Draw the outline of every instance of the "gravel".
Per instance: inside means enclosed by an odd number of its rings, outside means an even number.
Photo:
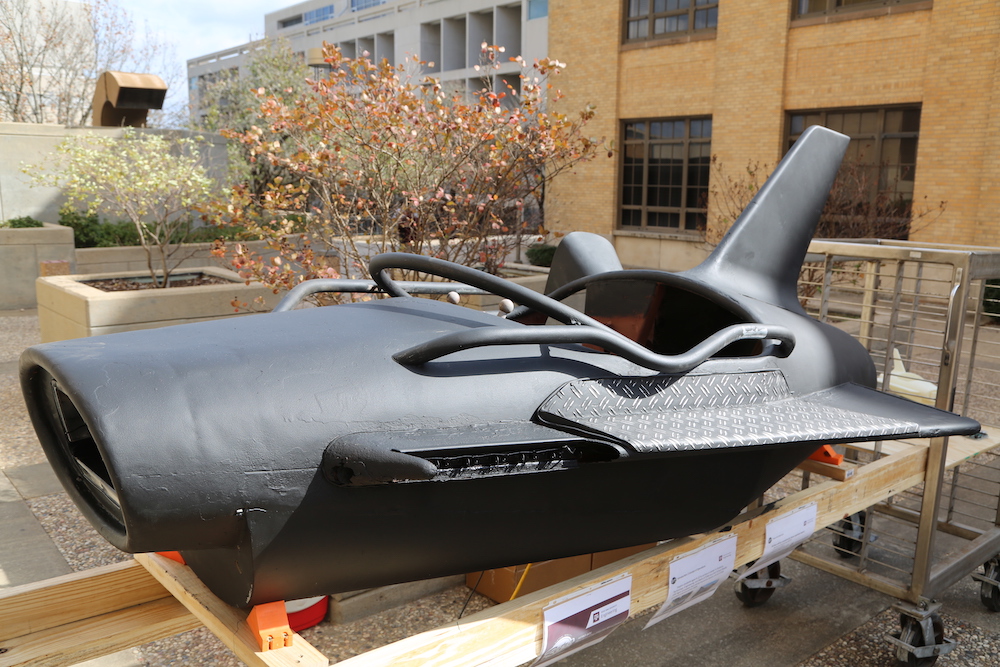
[[[5,315],[0,315],[0,330],[3,334],[0,338],[0,364],[7,362],[16,362],[24,349],[41,341],[38,326],[38,318],[34,311],[24,311],[13,314],[9,311],[4,311]]]
[[[17,374],[18,360],[23,349],[40,342],[37,315],[32,311],[13,312],[4,310],[5,315],[0,315],[0,469],[40,463],[46,460],[35,436],[25,409]]]
[[[895,665],[895,648],[886,641],[885,636],[900,633],[899,613],[891,609],[887,609],[844,637],[802,662],[795,667],[884,667]],[[942,612],[940,616],[944,623],[946,639],[956,640],[958,644],[952,652],[938,659],[935,667],[996,667],[1000,653],[1000,634],[989,632]]]
[[[128,560],[131,556],[115,548],[96,532],[65,493],[58,493],[25,501],[74,572],[112,564]]]
[[[45,462],[46,458],[38,442],[25,409],[19,383],[15,373],[0,373],[0,427],[0,469],[17,467]]]
[[[146,667],[196,666],[203,667],[240,667],[244,664],[213,634],[205,627],[200,628],[149,643],[135,649],[138,661]]]
[[[457,586],[436,594],[422,598],[411,603],[381,612],[370,617],[339,625],[324,623],[303,632],[303,637],[333,661],[340,661],[421,632],[427,631],[455,621],[469,595],[469,589],[464,586]],[[481,595],[474,593],[463,615],[468,616],[493,605],[492,601]]]

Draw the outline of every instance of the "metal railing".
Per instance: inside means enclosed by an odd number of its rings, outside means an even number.
[[[800,279],[800,300],[810,314],[851,333],[868,349],[879,372],[879,389],[980,420],[990,444],[979,442],[970,451],[1000,443],[1000,383],[1000,321],[988,316],[993,311],[1000,317],[1000,294],[987,289],[989,279],[1000,279],[1000,250],[894,241],[814,241]],[[797,553],[799,559],[914,604],[925,604],[1000,552],[1000,456],[989,450],[948,468],[948,438],[930,439],[924,482],[819,533]],[[858,466],[878,459],[890,443],[874,443],[869,447],[845,446],[846,459]],[[962,437],[952,439],[952,461],[964,445]],[[815,482],[805,473],[802,486]]]

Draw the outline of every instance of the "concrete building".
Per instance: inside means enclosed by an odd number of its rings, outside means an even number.
[[[265,38],[282,38],[312,66],[323,68],[321,50],[324,42],[338,45],[347,57],[357,57],[366,52],[375,60],[387,59],[398,65],[408,57],[429,62],[424,71],[448,83],[479,89],[482,83],[474,67],[479,63],[480,45],[484,42],[505,47],[509,56],[522,55],[528,62],[547,55],[548,21],[547,0],[526,0],[511,2],[499,0],[309,0],[264,15]],[[241,67],[255,42],[188,60],[189,93],[192,101],[196,103],[199,87],[222,71]],[[496,75],[517,86],[520,69],[513,63],[505,63]]]
[[[592,133],[616,142],[615,157],[596,159],[556,182],[547,202],[548,228],[588,230],[612,237],[625,265],[682,269],[699,261],[706,249],[701,228],[715,219],[712,157],[736,175],[754,160],[773,166],[807,125],[823,124],[852,136],[849,157],[876,169],[882,188],[891,186],[898,197],[929,208],[946,201],[945,212],[925,226],[911,228],[910,240],[1000,246],[1000,17],[1000,3],[963,0],[549,0],[550,56],[569,63],[559,83],[567,110],[594,102],[598,113]]]

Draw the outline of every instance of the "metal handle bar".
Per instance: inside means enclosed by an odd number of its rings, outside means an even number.
[[[710,291],[713,296],[726,298],[728,308],[737,310],[741,316],[749,318],[749,314],[745,312],[741,305],[712,290],[705,290],[704,287],[683,278],[677,274],[655,269],[627,269],[616,271],[612,271],[584,276],[563,285],[545,295],[560,302],[572,295],[586,289],[595,282],[630,281],[651,281],[662,283],[672,284],[686,290],[695,290]],[[507,319],[516,320],[532,311],[529,307],[521,305],[507,315]]]
[[[465,283],[484,289],[496,295],[506,297],[544,313],[565,324],[576,325],[585,325],[619,335],[605,325],[566,305],[517,284],[475,269],[435,258],[408,253],[385,253],[370,259],[369,269],[375,282],[385,291],[393,296],[410,296],[388,274],[389,270],[395,268],[414,270]]]
[[[480,328],[449,334],[413,347],[393,355],[393,359],[404,365],[418,365],[461,350],[492,345],[585,343],[597,345],[643,367],[665,373],[682,373],[693,369],[727,346],[737,341],[772,339],[779,341],[789,354],[795,345],[793,333],[785,327],[753,324],[736,324],[720,330],[686,352],[676,355],[659,355],[615,332],[591,327],[528,326],[513,328]]]
[[[271,312],[285,312],[292,309],[306,298],[313,294],[329,292],[352,293],[384,293],[373,280],[335,279],[314,279],[305,281],[291,289],[279,302]],[[481,289],[462,283],[414,281],[404,281],[396,283],[411,294],[445,295],[451,292],[476,295],[489,294],[486,290]]]

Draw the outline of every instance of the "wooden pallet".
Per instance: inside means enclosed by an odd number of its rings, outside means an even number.
[[[261,652],[246,622],[247,612],[226,605],[206,589],[187,567],[155,554],[143,554],[128,562],[9,589],[0,593],[0,667],[69,665],[205,625],[248,665],[328,665],[327,659],[297,634],[291,647]],[[402,665],[463,667],[488,663],[493,667],[521,665],[537,656],[542,644],[542,609],[554,600],[622,573],[632,574],[632,614],[662,604],[667,595],[669,563],[678,556],[702,547],[723,532],[738,535],[736,563],[738,567],[762,556],[766,523],[810,503],[817,503],[816,530],[923,482],[929,451],[926,441],[894,445],[890,455],[857,469],[844,480],[831,479],[737,518],[733,524],[708,534],[673,540],[570,580],[339,663],[352,667]],[[981,440],[955,438],[947,459],[950,466],[996,445],[992,437]]]

